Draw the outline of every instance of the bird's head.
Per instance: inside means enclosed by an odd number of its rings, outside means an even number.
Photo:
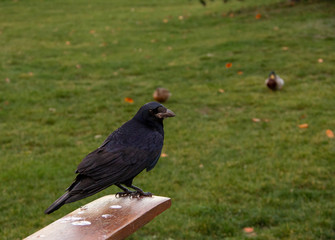
[[[274,71],[271,71],[269,75],[269,78],[275,80],[276,79],[276,75]]]
[[[160,123],[166,118],[173,117],[175,116],[174,112],[173,112],[165,107],[161,104],[157,102],[149,102],[141,107],[134,117],[135,119],[142,122],[151,124]]]

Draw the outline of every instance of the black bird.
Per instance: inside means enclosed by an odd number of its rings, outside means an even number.
[[[49,208],[44,211],[47,215],[58,209],[64,204],[74,202],[92,195],[99,192],[114,184],[124,191],[116,194],[117,197],[131,196],[135,197],[144,196],[152,196],[150,192],[145,192],[132,184],[134,178],[145,169],[149,171],[155,166],[160,156],[162,150],[164,137],[163,119],[176,116],[173,112],[157,102],[151,102],[142,106],[133,118],[124,124],[110,135],[108,137],[99,148],[87,155],[78,166],[76,171],[77,175],[74,182],[66,189],[66,193],[54,202]],[[136,191],[130,191],[127,187],[134,189]]]

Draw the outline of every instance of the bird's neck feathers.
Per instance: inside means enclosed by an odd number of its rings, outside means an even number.
[[[148,128],[152,130],[157,131],[163,135],[164,135],[163,124],[163,118],[159,118],[154,115],[151,109],[158,108],[156,107],[161,106],[160,104],[155,102],[156,103],[149,103],[141,107],[140,109],[130,121],[133,121],[137,123],[136,125],[139,127],[143,127]],[[137,125],[137,124],[139,124],[141,125]],[[155,105],[153,106],[150,105]]]
[[[144,120],[143,118],[136,118],[136,116],[131,120],[135,121],[143,126],[144,126],[151,129],[159,132],[163,135],[164,135],[163,124],[163,119],[153,119],[147,120],[149,119]]]

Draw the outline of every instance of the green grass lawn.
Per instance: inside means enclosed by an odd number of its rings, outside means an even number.
[[[0,213],[0,239],[21,239],[79,207],[106,194],[114,194],[119,189],[112,187],[94,196],[65,206],[53,214],[44,216],[43,211],[67,188],[74,178],[77,165],[86,154],[98,147],[112,131],[131,118],[141,105],[152,100],[152,93],[157,86],[167,87],[172,93],[172,97],[165,105],[176,113],[177,117],[165,121],[165,140],[164,151],[168,156],[161,159],[152,172],[140,174],[133,183],[155,194],[172,198],[172,207],[133,235],[128,239],[291,239],[335,239],[335,138],[326,137],[326,129],[335,130],[335,3],[331,1],[303,1],[299,4],[290,5],[287,0],[231,1],[225,4],[221,1],[209,2],[205,9],[197,0],[141,1],[108,0],[88,1],[20,1],[2,0],[0,4],[0,177],[1,184]],[[273,92],[265,88],[264,82],[270,70],[274,70],[286,81],[282,91]],[[246,227],[254,228],[254,233],[248,235],[242,230]],[[124,101],[125,97],[134,98],[133,105]],[[308,128],[298,128],[303,123],[308,123]],[[226,68],[226,63],[232,63],[231,68]]]

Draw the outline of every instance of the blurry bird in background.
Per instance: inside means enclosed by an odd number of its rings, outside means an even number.
[[[117,197],[124,197],[129,196],[133,197],[148,196],[152,196],[150,192],[145,192],[132,184],[134,178],[145,169],[149,171],[154,168],[161,154],[164,138],[163,119],[176,116],[173,112],[157,102],[151,102],[142,106],[132,119],[125,123],[111,134],[107,138],[100,147],[86,156],[78,166],[76,171],[77,175],[75,181],[66,189],[66,193],[54,202],[49,208],[44,211],[47,215],[58,209],[65,204],[77,201],[97,193],[114,184],[123,191],[116,194]],[[134,189],[136,191],[130,191],[127,187]]]
[[[276,75],[274,71],[273,71],[271,72],[270,72],[269,76],[266,80],[265,83],[267,87],[274,91],[276,90],[280,90],[283,86],[284,84],[284,80],[277,75]]]
[[[153,96],[154,100],[156,100],[158,102],[162,103],[166,101],[170,98],[171,94],[169,90],[164,88],[158,88],[154,91]]]
[[[199,0],[202,5],[204,6],[208,5],[207,4],[205,0]],[[227,0],[221,0],[225,3],[226,3],[229,1]],[[238,0],[241,1],[245,1],[243,0]],[[213,1],[215,0],[210,0]]]

